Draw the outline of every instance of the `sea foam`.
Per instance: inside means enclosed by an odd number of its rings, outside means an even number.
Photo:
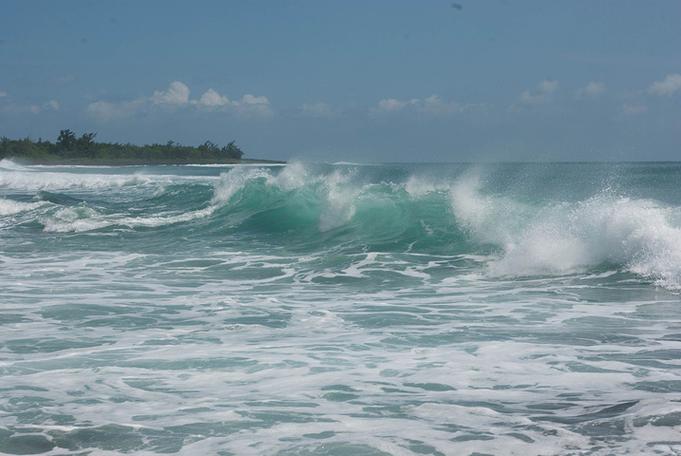
[[[535,207],[505,197],[484,195],[480,178],[473,173],[463,177],[452,186],[451,195],[453,214],[471,235],[480,241],[498,245],[502,250],[500,256],[489,264],[489,272],[494,275],[533,275],[570,273],[606,263],[618,265],[629,271],[652,279],[664,287],[676,289],[681,287],[681,228],[673,224],[674,215],[678,214],[678,208],[665,206],[653,200],[628,198],[605,191],[583,201],[556,203]]]

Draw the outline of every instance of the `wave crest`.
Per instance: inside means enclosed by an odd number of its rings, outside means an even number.
[[[643,199],[631,199],[605,191],[584,201],[569,203],[564,202],[535,207],[503,197],[490,196],[483,194],[479,176],[473,174],[463,177],[452,188],[451,193],[453,214],[469,234],[480,242],[492,243],[501,248],[501,254],[488,265],[491,275],[538,275],[571,273],[607,263],[617,265],[629,271],[652,279],[666,288],[681,289],[681,229],[672,222],[679,208],[666,207],[655,201]]]
[[[0,199],[0,216],[25,212],[42,224],[44,231],[63,232],[82,232],[117,227],[133,229],[191,224],[192,235],[211,236],[247,235],[299,249],[337,249],[436,252],[440,254],[487,255],[487,272],[493,276],[524,276],[565,274],[608,265],[649,278],[668,288],[681,290],[681,208],[663,204],[651,199],[629,198],[606,189],[578,201],[549,201],[540,195],[517,196],[484,180],[478,172],[470,171],[449,180],[416,175],[389,175],[385,180],[354,167],[326,168],[294,163],[276,169],[265,167],[234,167],[218,176],[118,175],[44,172],[1,161],[0,186],[15,190],[29,189],[44,201],[28,202]],[[102,188],[151,183],[140,189],[155,190],[149,199],[110,205],[102,197]],[[93,200],[77,192],[77,199],[69,195],[69,189],[93,188]],[[116,196],[147,198],[150,191],[116,192]],[[44,188],[64,189],[64,193],[43,192]],[[42,206],[35,214],[27,212]],[[202,219],[203,227],[195,226]]]

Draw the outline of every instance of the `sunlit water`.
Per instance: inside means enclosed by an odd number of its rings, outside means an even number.
[[[26,167],[4,160],[0,164],[0,452],[57,454],[388,455],[542,455],[681,454],[681,191],[681,164],[387,165],[374,166],[290,164],[284,167]]]

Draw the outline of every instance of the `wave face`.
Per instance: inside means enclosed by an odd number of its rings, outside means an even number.
[[[352,163],[249,166],[72,167],[24,166],[0,160],[0,287],[7,295],[0,313],[3,376],[9,386],[0,397],[9,420],[0,427],[0,453],[40,448],[50,451],[160,452],[270,454],[564,454],[575,448],[593,448],[580,454],[652,454],[674,450],[681,409],[668,401],[681,390],[675,362],[681,319],[681,164],[639,164],[360,165]]]
[[[353,165],[313,166],[295,163],[283,168],[235,168],[219,174],[149,174],[134,170],[125,174],[57,171],[22,167],[5,160],[0,167],[0,188],[26,192],[31,201],[0,199],[0,216],[15,216],[26,211],[45,232],[78,233],[109,235],[113,232],[170,229],[169,237],[187,231],[210,240],[254,237],[275,247],[301,251],[329,250],[431,253],[483,255],[487,257],[482,272],[490,276],[536,276],[575,273],[611,266],[637,274],[672,290],[681,287],[681,208],[664,195],[666,202],[639,195],[641,188],[628,194],[625,187],[614,188],[611,173],[602,182],[585,182],[593,190],[578,194],[566,186],[563,196],[551,188],[547,198],[538,198],[533,188],[538,182],[524,181],[525,189],[501,186],[518,170],[487,171],[454,166],[449,177],[424,170],[362,168]],[[134,205],[128,208],[126,196],[133,196]],[[103,195],[118,195],[108,201]],[[28,223],[28,215],[19,219]]]

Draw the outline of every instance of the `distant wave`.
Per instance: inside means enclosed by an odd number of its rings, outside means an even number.
[[[184,177],[165,175],[150,175],[139,173],[125,173],[109,174],[90,172],[68,172],[65,168],[90,168],[81,166],[63,167],[55,167],[31,166],[23,166],[4,158],[0,163],[0,188],[29,191],[54,190],[62,190],[78,188],[87,189],[100,189],[148,184],[157,185],[163,183],[169,183],[176,180],[195,180],[191,176]]]
[[[28,169],[27,168],[9,159],[1,159],[0,162],[0,170],[19,171],[25,171]]]
[[[14,215],[23,212],[32,210],[40,207],[46,203],[42,202],[22,202],[1,198],[0,199],[0,216],[5,216]]]
[[[286,166],[286,163],[269,163],[265,164],[261,163],[239,163],[235,164],[223,163],[194,163],[196,164],[188,163],[190,164],[166,165],[169,166],[194,167],[221,168],[244,167],[282,167]]]

